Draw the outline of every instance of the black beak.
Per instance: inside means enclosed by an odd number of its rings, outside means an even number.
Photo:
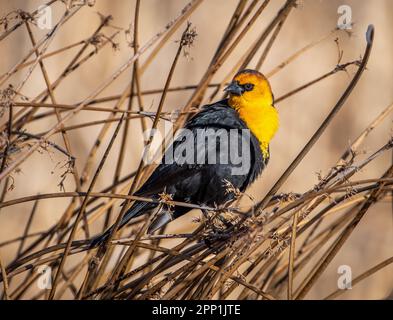
[[[239,82],[233,81],[235,82],[232,82],[223,90],[230,93],[231,94],[239,96],[243,94],[244,90],[238,83]]]

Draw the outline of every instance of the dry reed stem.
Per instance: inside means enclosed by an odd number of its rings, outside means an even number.
[[[2,262],[1,255],[0,256],[0,269],[2,276],[3,288],[4,290],[3,295],[3,299],[6,300],[10,300],[9,289],[8,279],[6,271]]]
[[[293,288],[293,280],[294,264],[295,252],[296,234],[298,222],[298,212],[296,212],[293,217],[292,230],[289,256],[288,271],[288,292],[287,294],[288,300],[292,300]]]

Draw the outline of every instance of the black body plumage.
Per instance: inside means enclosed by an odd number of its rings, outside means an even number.
[[[161,162],[149,178],[134,195],[153,198],[158,199],[161,193],[170,194],[173,200],[212,207],[222,205],[234,200],[235,196],[234,192],[228,192],[228,183],[242,192],[257,178],[267,164],[268,159],[264,158],[258,140],[251,132],[235,110],[229,106],[226,99],[213,104],[205,106],[186,123],[185,127],[192,136],[188,143],[194,143],[194,157],[204,156],[206,161],[199,161],[195,158],[187,163],[177,163],[176,154],[179,148],[186,149],[184,145],[184,136],[178,136],[167,150]],[[220,130],[225,133],[238,132],[237,138],[239,146],[247,142],[248,158],[244,161],[249,161],[249,168],[243,174],[233,174],[233,170],[239,167],[239,163],[232,161],[230,156],[224,163],[220,157],[222,152],[232,152],[231,146],[223,146],[222,143],[234,143],[233,139],[224,140],[216,139],[214,143],[208,143],[203,146],[204,150],[198,149],[197,142],[197,134],[205,131],[209,134],[217,134]],[[120,228],[127,224],[131,219],[146,213],[151,213],[159,204],[136,201],[124,216],[119,227]],[[175,219],[191,210],[190,208],[176,206],[171,209],[171,218]],[[217,156],[216,163],[208,163],[207,158],[210,148],[216,148]],[[111,231],[111,229],[94,239],[95,244],[104,240]],[[175,162],[167,163],[168,154],[175,154]],[[152,229],[157,229],[171,220],[156,223]],[[249,140],[242,139],[244,132],[248,132]]]

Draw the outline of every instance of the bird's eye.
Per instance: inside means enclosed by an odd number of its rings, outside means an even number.
[[[251,91],[254,87],[254,85],[250,83],[245,83],[247,84],[243,84],[245,85],[243,86],[246,91]]]

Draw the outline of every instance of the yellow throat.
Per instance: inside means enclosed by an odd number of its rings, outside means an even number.
[[[259,141],[262,152],[265,159],[269,157],[268,147],[271,140],[274,136],[279,126],[279,118],[277,110],[274,108],[272,95],[258,95],[256,94],[252,95],[252,92],[248,92],[248,96],[243,95],[241,96],[231,96],[228,100],[229,105],[237,111],[240,117]]]

